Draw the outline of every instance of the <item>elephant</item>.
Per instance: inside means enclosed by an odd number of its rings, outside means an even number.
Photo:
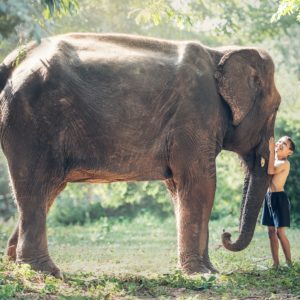
[[[274,134],[275,119],[281,98],[274,81],[274,64],[269,54],[263,49],[237,46],[208,48],[197,41],[176,41],[122,34],[70,33],[43,39],[39,42],[31,42],[9,54],[0,65],[1,117],[0,129],[1,147],[6,158],[19,215],[17,225],[8,242],[7,255],[13,262],[30,264],[32,268],[60,277],[62,273],[49,256],[46,229],[46,218],[52,203],[68,182],[108,183],[123,181],[163,181],[170,193],[174,206],[177,232],[178,264],[186,274],[217,272],[210,259],[208,249],[209,233],[208,226],[216,189],[216,157],[223,149],[237,153],[245,167],[245,178],[241,206],[239,234],[234,242],[229,232],[222,233],[223,246],[232,251],[240,251],[248,246],[253,236],[260,208],[270,180],[267,170],[269,152],[268,141]]]

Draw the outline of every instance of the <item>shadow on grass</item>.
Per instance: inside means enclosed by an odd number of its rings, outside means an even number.
[[[203,291],[211,288],[216,280],[216,276],[211,275],[205,276],[197,275],[192,278],[184,275],[179,271],[175,271],[174,273],[170,274],[159,275],[154,277],[148,278],[144,276],[134,276],[129,274],[125,275],[111,276],[104,275],[95,278],[92,274],[67,274],[65,280],[68,285],[79,288],[86,291],[87,293],[96,292],[97,295],[105,298],[116,296],[133,296],[145,298],[151,298],[163,296],[177,297],[181,294],[190,291]]]
[[[108,276],[104,275],[96,278],[91,274],[71,274],[67,275],[66,281],[68,285],[80,287],[81,289],[95,293],[98,289],[98,296],[106,297],[117,296],[130,296],[150,298],[163,297],[178,297],[199,296],[219,299],[220,296],[225,299],[249,297],[280,299],[300,299],[300,264],[297,263],[291,268],[284,267],[277,269],[242,271],[238,270],[230,274],[206,275],[185,276],[180,271],[151,278],[140,276],[122,275],[124,276]]]
[[[260,270],[256,269],[250,270],[237,270],[228,274],[206,275],[185,276],[179,270],[169,274],[146,276],[128,275],[106,275],[96,276],[92,273],[66,273],[64,281],[32,271],[27,265],[17,266],[10,263],[3,262],[0,266],[0,299],[10,299],[14,297],[22,299],[58,299],[93,299],[105,299],[129,297],[148,298],[178,298],[199,297],[205,299],[233,299],[238,298],[248,299],[249,297],[261,299],[300,299],[300,264],[296,262],[292,268],[283,267],[278,269],[274,269]]]
[[[83,273],[65,274],[65,278],[63,281],[32,270],[29,265],[17,265],[4,259],[0,264],[0,299],[12,299],[16,297],[22,299],[58,299],[97,299],[107,299],[125,297],[131,297],[154,298],[162,296],[171,297],[177,297],[185,292],[196,291],[202,291],[211,288],[217,278],[211,275],[203,276],[198,274],[192,278],[184,275],[179,271],[169,274],[148,276],[138,276],[129,274],[121,275],[106,275],[96,276],[92,273]]]

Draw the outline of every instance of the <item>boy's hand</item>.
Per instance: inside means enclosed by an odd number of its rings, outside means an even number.
[[[274,137],[271,137],[269,141],[269,150],[270,152],[274,152],[275,150],[275,142]]]

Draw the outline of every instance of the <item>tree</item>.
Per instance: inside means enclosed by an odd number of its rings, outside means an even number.
[[[8,219],[10,217],[14,214],[15,208],[13,201],[13,199],[9,186],[9,182],[7,168],[5,159],[2,153],[0,151],[0,204],[0,218]]]
[[[30,1],[8,0],[2,0],[0,3],[0,61],[5,57],[8,52],[15,48],[17,44],[21,44],[26,42],[30,39],[38,40],[43,36],[47,35],[50,28],[54,25],[54,21],[63,16],[70,14],[74,14],[78,9],[78,0],[40,0]]]
[[[7,38],[14,32],[18,32],[20,38],[22,39],[27,36],[31,37],[40,38],[42,31],[46,28],[45,23],[52,18],[60,17],[77,11],[78,7],[78,0],[48,0],[28,1],[8,0],[4,0],[0,5],[0,34],[2,38]]]
[[[272,20],[272,21],[276,21],[280,20],[283,16],[297,15],[296,18],[297,21],[300,22],[300,1],[298,0],[281,0],[277,12],[273,15]]]
[[[208,32],[220,38],[234,39],[235,35],[239,38],[236,42],[241,43],[245,40],[255,42],[261,41],[267,37],[273,37],[287,32],[288,28],[294,25],[294,20],[290,17],[282,19],[278,18],[277,22],[271,23],[271,19],[278,7],[277,1],[273,0],[267,1],[263,0],[253,1],[234,1],[230,0],[218,1],[205,1],[191,0],[186,2],[182,1],[162,0],[148,0],[145,2],[136,2],[134,7],[130,14],[140,24],[150,24],[157,25],[164,21],[175,24],[180,28],[185,27],[192,31],[203,32]],[[300,2],[297,0],[284,0],[284,2]]]

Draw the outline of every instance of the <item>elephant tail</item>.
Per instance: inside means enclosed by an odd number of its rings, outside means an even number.
[[[0,65],[0,91],[4,88],[9,78],[13,71],[25,58],[30,50],[32,50],[37,44],[37,42],[32,42],[25,45],[23,45],[17,48],[9,54],[8,55]]]

